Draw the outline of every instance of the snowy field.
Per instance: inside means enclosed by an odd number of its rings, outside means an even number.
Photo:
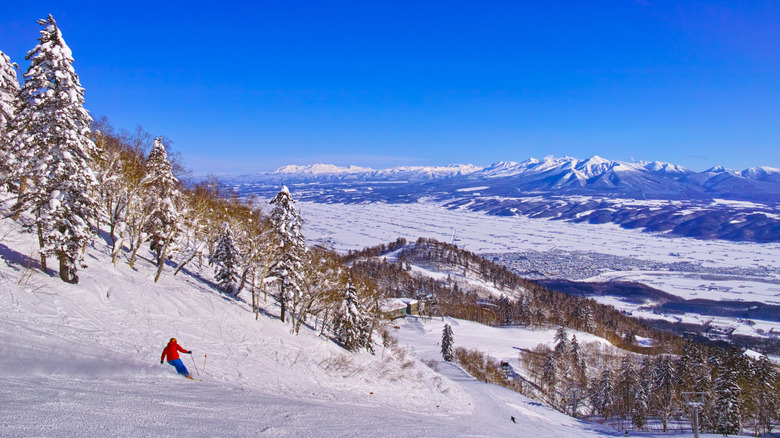
[[[568,251],[585,251],[668,263],[689,262],[715,268],[768,268],[766,275],[760,278],[738,279],[727,276],[720,277],[694,278],[689,274],[672,272],[624,271],[605,272],[591,280],[605,280],[616,278],[641,282],[684,298],[756,301],[775,304],[780,303],[780,244],[743,243],[666,237],[621,228],[612,224],[592,225],[523,217],[502,217],[464,210],[449,210],[433,203],[399,204],[326,204],[299,202],[299,208],[306,222],[304,233],[310,241],[342,251],[385,243],[402,236],[408,240],[426,237],[452,242],[465,249],[478,253],[563,250]]]
[[[350,354],[306,327],[296,336],[275,317],[279,309],[270,301],[256,322],[248,304],[225,298],[211,286],[209,269],[172,275],[169,267],[157,284],[153,283],[154,269],[150,261],[140,258],[134,271],[122,259],[115,268],[102,241],[87,250],[89,268],[80,272],[81,283],[72,286],[28,266],[34,265],[35,237],[19,234],[16,224],[3,218],[0,227],[0,333],[0,437],[47,436],[132,436],[413,437],[483,437],[514,436],[543,437],[618,436],[614,431],[572,419],[507,389],[478,382],[452,364],[436,363],[438,373],[414,358],[414,354],[377,347],[377,354]],[[177,337],[181,345],[194,351],[192,356],[183,355],[184,363],[202,382],[189,381],[176,375],[172,367],[159,364],[160,353],[170,337]],[[416,350],[430,357],[428,339]],[[532,342],[551,337],[551,333],[539,332]],[[474,336],[497,336],[476,331]],[[417,342],[410,335],[403,344]]]

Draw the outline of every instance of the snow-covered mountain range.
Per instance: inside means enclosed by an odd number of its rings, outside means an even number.
[[[271,172],[231,177],[230,182],[237,184],[250,184],[256,182],[277,181],[296,182],[314,179],[336,181],[398,181],[417,182],[444,179],[468,184],[481,180],[490,181],[494,190],[499,187],[510,188],[515,193],[572,193],[662,199],[724,198],[738,200],[780,201],[780,169],[769,167],[751,167],[740,172],[717,166],[701,172],[695,172],[674,164],[656,161],[622,162],[594,156],[586,159],[568,157],[539,159],[531,158],[522,162],[502,161],[483,167],[467,164],[443,166],[404,166],[378,170],[355,166],[342,167],[328,164],[317,164],[305,166],[288,165]]]
[[[586,159],[567,157],[560,158],[530,159],[521,162],[503,161],[484,167],[471,165],[429,166],[408,166],[379,170],[355,166],[343,167],[321,164],[306,166],[286,166],[271,172],[225,178],[225,182],[242,195],[271,196],[283,182],[292,188],[295,198],[324,203],[406,203],[424,200],[438,202],[450,208],[461,208],[505,216],[519,215],[594,223],[613,222],[625,227],[692,237],[764,242],[780,241],[780,169],[769,167],[753,167],[739,172],[717,166],[698,173],[666,162],[628,162],[609,160],[594,156]]]

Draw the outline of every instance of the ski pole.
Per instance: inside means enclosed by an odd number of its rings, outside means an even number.
[[[203,363],[204,375],[205,373],[205,369],[207,356],[208,355],[204,354],[204,365]]]
[[[190,356],[193,362],[193,366],[194,366],[197,374],[199,377],[199,372],[198,370],[195,362],[194,359],[190,353]]]

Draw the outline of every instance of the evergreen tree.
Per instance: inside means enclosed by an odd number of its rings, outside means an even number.
[[[641,381],[636,393],[635,402],[633,407],[632,424],[636,429],[641,430],[646,426],[648,420],[649,406],[649,389],[645,383]]]
[[[626,355],[622,360],[615,387],[616,409],[616,413],[626,418],[633,415],[637,400],[637,395],[639,391],[640,383],[639,375],[634,358],[630,355]]]
[[[557,329],[555,338],[556,344],[554,350],[556,354],[560,358],[565,357],[569,350],[569,343],[568,334],[565,327],[562,326]]]
[[[286,186],[282,186],[281,190],[270,202],[274,207],[271,214],[271,220],[273,228],[274,250],[274,259],[266,276],[275,280],[279,283],[279,293],[277,298],[281,306],[281,320],[284,321],[287,308],[297,302],[302,291],[302,282],[301,273],[303,269],[303,256],[306,251],[305,241],[301,232],[302,220],[294,206],[294,201]]]
[[[676,408],[679,401],[679,397],[678,392],[679,388],[678,384],[679,380],[676,371],[675,365],[671,357],[667,355],[662,355],[658,359],[655,365],[654,380],[651,399],[653,410],[660,416],[664,433],[668,431],[668,424],[671,418],[673,412]]]
[[[585,385],[587,380],[587,364],[582,354],[576,335],[573,335],[570,344],[571,367],[573,371],[573,379],[580,385]]]
[[[12,63],[7,55],[0,51],[0,187],[6,186],[7,179],[11,174],[11,157],[10,125],[15,115],[17,110],[20,87],[16,73],[16,64]]]
[[[219,237],[214,252],[210,257],[210,261],[215,267],[215,280],[222,290],[229,293],[235,292],[239,277],[238,270],[238,265],[240,258],[239,251],[236,249],[233,234],[229,224],[224,223],[222,232]]]
[[[706,363],[706,359],[701,345],[687,339],[683,347],[683,352],[677,365],[678,369],[678,374],[682,391],[704,392],[709,385],[709,371]]]
[[[74,283],[78,282],[77,265],[83,266],[82,248],[92,239],[97,220],[98,203],[93,197],[97,190],[97,182],[91,167],[92,159],[97,153],[95,145],[90,138],[90,116],[84,108],[84,91],[72,66],[73,56],[51,14],[47,19],[39,20],[38,24],[44,26],[37,46],[27,54],[26,59],[32,62],[24,75],[25,81],[20,94],[19,110],[11,125],[12,156],[15,163],[10,166],[27,184],[22,187],[14,209],[16,214],[26,211],[32,213],[36,221],[25,228],[38,233],[42,268],[46,269],[46,257],[53,254],[59,259],[61,280]]]
[[[549,395],[553,397],[555,393],[558,380],[558,361],[555,354],[549,353],[546,358],[543,366],[542,383]]]
[[[726,360],[720,368],[717,377],[714,382],[714,390],[716,395],[715,408],[715,422],[716,432],[726,435],[735,435],[741,433],[741,423],[742,407],[740,403],[741,388],[738,383],[740,361],[738,357],[739,353],[732,351],[727,355]]]
[[[766,356],[763,356],[756,362],[752,388],[750,392],[755,404],[755,417],[757,425],[756,430],[757,434],[767,434],[771,432],[773,421],[780,421],[780,382],[780,376],[770,361]]]
[[[453,344],[454,338],[452,329],[449,324],[445,324],[442,335],[441,347],[441,351],[443,359],[448,362],[452,362],[454,358],[453,353]]]
[[[554,348],[554,353],[558,365],[557,376],[559,381],[566,382],[569,378],[571,366],[570,349],[568,334],[564,326],[560,326],[557,331],[555,338],[556,344]]]
[[[181,195],[178,189],[179,182],[172,172],[172,167],[161,138],[157,137],[145,164],[146,174],[143,183],[144,191],[147,197],[145,206],[146,218],[143,229],[150,244],[150,250],[154,252],[158,267],[158,277],[165,260],[169,254],[169,246],[182,230],[179,223],[180,212],[176,205]]]
[[[596,395],[594,402],[594,406],[597,410],[604,418],[606,420],[612,416],[615,408],[615,392],[614,388],[615,384],[615,373],[610,367],[602,371],[595,393]]]
[[[634,414],[632,418],[632,423],[634,427],[641,430],[646,426],[651,409],[651,392],[652,386],[655,380],[655,365],[651,359],[645,358],[642,362],[640,371],[640,375],[634,408]]]
[[[335,313],[332,326],[335,338],[346,350],[355,351],[362,347],[366,347],[369,351],[373,352],[372,348],[369,342],[370,336],[370,328],[371,324],[370,319],[358,301],[357,290],[353,287],[351,283],[348,283],[339,306]]]

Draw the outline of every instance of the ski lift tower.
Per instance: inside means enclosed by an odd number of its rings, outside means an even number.
[[[698,418],[699,408],[704,405],[704,400],[705,392],[681,392],[686,402],[691,408],[693,414],[691,418],[694,436],[694,438],[699,438],[699,422]]]
[[[577,411],[579,398],[578,397],[579,393],[583,388],[576,386],[572,386],[567,389],[570,391],[571,409],[571,417],[577,418],[578,416]]]

